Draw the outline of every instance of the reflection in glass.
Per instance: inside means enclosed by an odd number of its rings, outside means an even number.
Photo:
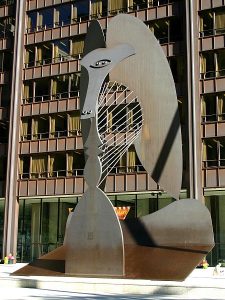
[[[28,262],[44,254],[53,250],[63,244],[67,219],[69,214],[75,207],[79,197],[72,197],[68,198],[63,198],[32,199],[21,199],[19,203],[19,212],[18,235],[17,261],[24,262]],[[1,202],[0,204],[0,216],[1,214]],[[4,218],[0,218],[0,224],[2,219]]]

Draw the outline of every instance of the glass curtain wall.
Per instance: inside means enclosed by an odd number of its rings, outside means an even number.
[[[4,220],[4,199],[2,198],[0,198],[0,258],[2,258],[2,247],[3,245],[2,246],[3,236]]]
[[[28,262],[40,256],[53,250],[63,244],[67,219],[70,212],[73,211],[81,197],[79,196],[72,197],[61,197],[37,199],[20,199],[19,204],[18,244],[17,253],[17,261],[22,262]],[[151,192],[138,194],[124,194],[110,195],[108,196],[114,207],[117,207],[117,214],[124,209],[128,212],[125,217],[128,218],[135,218],[150,214],[168,205],[175,200],[159,190]],[[181,198],[185,197],[184,193]],[[0,207],[0,215],[1,213],[1,205]]]
[[[29,199],[21,199],[19,202],[19,212],[18,235],[17,261],[22,262],[28,262],[53,250],[63,244],[66,222],[70,211],[74,209],[78,201],[78,197],[71,197],[69,198],[59,198]],[[1,205],[0,207],[0,215],[1,213]]]
[[[210,265],[216,265],[219,261],[223,260],[225,263],[225,195],[220,194],[222,195],[214,195],[206,196],[205,199],[205,203],[211,214],[213,225],[215,243],[215,247],[213,249],[208,255],[207,259]]]

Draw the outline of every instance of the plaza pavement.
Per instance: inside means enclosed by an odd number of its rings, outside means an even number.
[[[26,276],[15,276],[9,275],[26,264],[18,264],[11,265],[0,265],[0,300],[16,299],[15,300],[36,298],[37,299],[46,299],[50,300],[55,299],[88,299],[92,300],[119,299],[129,300],[138,299],[155,299],[159,300],[186,299],[195,299],[214,300],[225,299],[225,271],[219,275],[215,276],[213,274],[214,268],[202,269],[195,269],[187,279],[182,282],[162,281],[140,280],[121,279],[89,278],[67,277]]]

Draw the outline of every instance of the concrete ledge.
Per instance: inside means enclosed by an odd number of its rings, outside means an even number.
[[[120,295],[122,294],[126,295],[130,294],[137,295],[195,295],[207,296],[212,295],[215,297],[225,299],[225,279],[224,275],[218,276],[213,276],[213,268],[208,268],[207,270],[197,269],[183,282],[161,281],[140,280],[122,279],[91,278],[69,277],[25,276],[10,276],[10,274],[18,268],[24,266],[24,264],[17,264],[13,266],[4,265],[0,267],[0,285],[6,287],[34,288],[48,290],[74,292],[87,292],[96,294],[101,293]]]

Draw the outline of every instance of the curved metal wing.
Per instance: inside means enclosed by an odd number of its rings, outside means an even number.
[[[110,48],[122,43],[130,44],[135,50],[135,55],[126,59],[116,66],[110,73],[110,80],[113,81],[121,82],[133,90],[141,103],[144,122],[141,132],[134,144],[140,160],[146,170],[157,183],[171,195],[178,200],[181,185],[182,173],[182,153],[181,134],[178,107],[174,81],[166,58],[157,40],[143,22],[131,16],[125,15],[118,15],[111,20],[107,32],[106,45]]]

